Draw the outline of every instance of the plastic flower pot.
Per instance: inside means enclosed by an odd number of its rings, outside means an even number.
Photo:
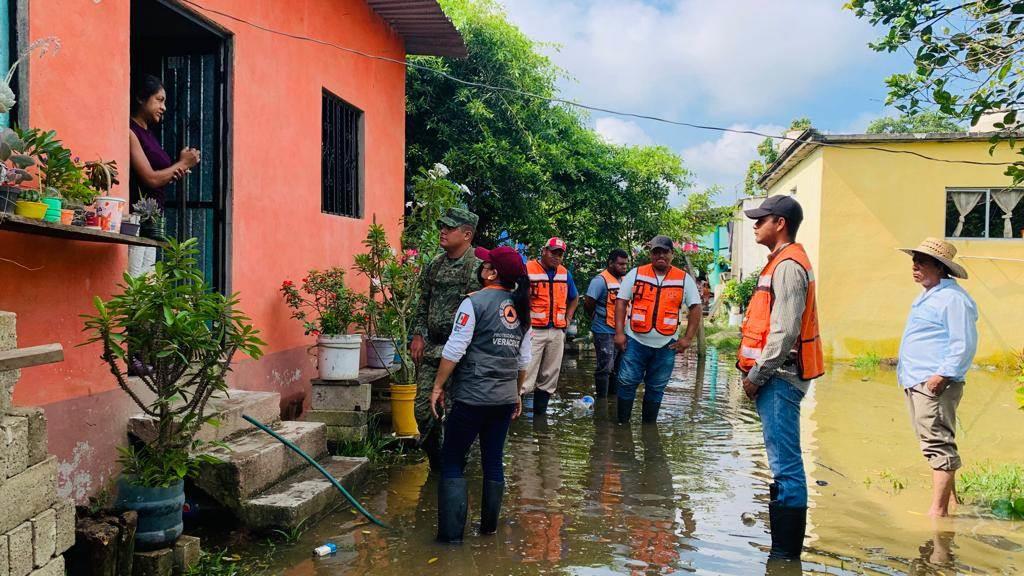
[[[362,344],[362,335],[357,333],[352,335],[320,335],[317,341],[319,378],[325,380],[349,380],[358,378],[360,362],[360,351]]]
[[[49,197],[41,200],[48,206],[43,220],[50,222],[59,222],[61,217],[62,199]]]
[[[140,224],[128,222],[122,222],[120,228],[120,233],[124,235],[133,236],[138,236],[140,231]]]
[[[32,219],[42,220],[46,213],[48,207],[45,203],[20,200],[16,202],[15,214],[17,215]]]
[[[417,388],[416,384],[397,384],[391,383],[390,389],[393,429],[398,436],[413,436],[419,433],[415,417],[414,407]]]
[[[161,219],[155,222],[152,220],[143,221],[140,227],[140,236],[147,238],[159,240],[163,240],[165,235],[164,221]]]
[[[60,223],[66,225],[71,225],[73,221],[75,214],[75,210],[71,209],[62,209],[60,217]]]
[[[126,200],[114,197],[105,196],[96,198],[95,204],[97,209],[97,214],[101,219],[101,229],[110,232],[119,232],[122,220],[123,208],[126,204]],[[102,218],[106,218],[105,222]]]
[[[394,340],[386,338],[379,338],[375,337],[367,339],[367,366],[373,368],[385,368],[390,367],[393,363],[396,351],[396,346]]]
[[[118,495],[116,505],[118,509],[136,511],[138,515],[138,522],[135,538],[137,548],[147,550],[165,547],[178,539],[183,531],[182,513],[185,500],[184,489],[184,482],[180,481],[166,488],[150,488],[134,484],[132,476],[122,476],[118,482]]]

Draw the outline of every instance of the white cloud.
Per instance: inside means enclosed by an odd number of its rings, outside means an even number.
[[[736,197],[736,191],[741,190],[748,164],[757,157],[756,147],[764,140],[762,136],[724,132],[717,139],[705,141],[682,150],[681,155],[686,166],[695,173],[696,188],[701,189],[717,184],[724,188],[719,201],[730,202]],[[767,124],[753,126],[736,124],[729,127],[735,130],[749,130],[770,135],[780,135],[786,130],[782,126]]]
[[[595,131],[607,141],[613,144],[624,145],[639,145],[644,146],[653,144],[653,140],[642,127],[635,122],[623,120],[615,117],[602,117],[595,120]]]
[[[840,0],[733,0],[726,2],[708,2],[704,0],[664,0],[656,6],[637,0],[504,0],[511,19],[534,39],[561,44],[559,50],[545,50],[578,81],[566,85],[564,90],[582,101],[672,116],[694,116],[694,109],[720,116],[752,118],[794,99],[807,98],[826,77],[850,73],[850,68],[873,57],[865,43],[876,35],[868,25],[841,8]]]

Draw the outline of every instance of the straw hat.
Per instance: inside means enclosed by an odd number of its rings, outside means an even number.
[[[932,237],[924,239],[917,248],[901,248],[900,250],[908,254],[920,253],[934,258],[943,264],[949,269],[952,276],[963,279],[968,279],[968,272],[960,265],[953,261],[957,253],[957,249],[951,243]]]

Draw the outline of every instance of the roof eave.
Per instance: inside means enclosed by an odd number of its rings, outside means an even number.
[[[468,53],[463,37],[445,14],[436,0],[365,0],[370,8],[384,20],[404,41],[406,54],[465,58]]]

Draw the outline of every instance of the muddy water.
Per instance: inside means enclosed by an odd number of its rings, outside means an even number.
[[[479,462],[470,460],[470,523],[465,544],[449,548],[434,543],[436,486],[425,462],[407,462],[381,470],[358,496],[366,507],[397,529],[391,532],[368,525],[349,510],[338,511],[304,534],[296,545],[275,550],[274,573],[291,576],[397,574],[740,574],[765,574],[768,470],[757,415],[740,390],[734,369],[712,356],[704,366],[680,359],[667,392],[659,425],[615,426],[613,402],[597,402],[593,415],[574,417],[568,403],[589,392],[591,360],[565,360],[560,399],[546,423],[524,417],[514,423],[506,450],[507,493],[498,535],[478,537]],[[814,574],[1016,574],[1024,570],[1024,524],[993,520],[978,510],[961,506],[955,518],[935,523],[920,513],[927,508],[930,475],[914,441],[892,370],[866,374],[839,366],[814,386],[803,404],[803,444],[811,494],[807,549],[801,569]],[[971,374],[962,407],[961,448],[967,465],[987,460],[1024,462],[1024,415],[1015,408],[1008,375],[981,371]],[[339,545],[337,555],[313,559],[309,551],[326,541]]]

